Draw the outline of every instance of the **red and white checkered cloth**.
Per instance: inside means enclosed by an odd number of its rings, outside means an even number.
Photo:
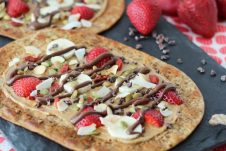
[[[224,22],[219,22],[217,26],[217,32],[214,37],[213,37],[209,39],[204,38],[192,32],[191,28],[186,25],[180,21],[181,20],[177,17],[165,17],[167,20],[169,22],[176,26],[179,31],[180,31],[187,36],[189,40],[190,40],[195,44],[200,47],[210,56],[219,64],[226,68],[226,21]]]
[[[213,38],[209,39],[204,38],[192,32],[192,31],[188,26],[184,24],[176,17],[165,17],[169,22],[176,26],[178,30],[179,30],[186,35],[189,39],[190,40],[198,46],[200,47],[218,63],[222,65],[222,66],[226,68],[226,22],[224,22],[218,23],[217,30],[217,32]],[[6,138],[4,134],[0,130],[0,151],[15,151],[13,146],[12,145]],[[217,151],[226,151],[225,146],[217,149],[215,150]]]

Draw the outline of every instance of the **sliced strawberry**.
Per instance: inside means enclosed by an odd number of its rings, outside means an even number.
[[[179,4],[179,0],[158,0],[163,13],[163,14],[175,16],[177,15],[177,9]]]
[[[175,91],[169,91],[163,96],[163,100],[171,104],[174,104],[179,105],[183,104],[183,102],[181,98],[179,97]],[[160,97],[162,93],[162,91],[161,91],[157,93],[157,97]]]
[[[96,47],[96,48],[91,49],[86,56],[86,61],[89,63],[93,61],[95,59],[100,55],[104,53],[106,53],[109,51],[104,48],[100,47]],[[102,66],[112,58],[108,57],[106,58],[105,58],[99,61],[96,65],[97,67],[101,67]]]
[[[149,75],[149,79],[151,83],[158,84],[159,82],[159,77],[156,75]]]
[[[66,73],[69,69],[70,71],[70,66],[68,64],[64,64],[60,69],[59,71],[61,74]]]
[[[38,57],[32,56],[27,56],[23,59],[26,61],[33,62],[35,62],[41,59],[41,57],[37,56]]]
[[[122,69],[123,63],[122,59],[119,58],[118,60],[117,58],[116,65],[118,65],[118,71],[120,71]]]
[[[14,22],[12,21],[10,22],[12,26],[17,27],[19,27],[23,25],[22,23]]]
[[[56,82],[54,82],[51,87],[50,90],[51,93],[53,93],[58,89],[60,88],[60,85]]]
[[[147,110],[144,114],[144,118],[146,123],[153,125],[157,127],[159,127],[163,126],[164,122],[164,119],[161,113],[160,112],[160,111],[152,109]],[[136,119],[138,119],[140,116],[141,115],[141,111],[139,109],[137,112],[133,113],[132,117]]]
[[[54,103],[53,103],[55,107],[57,107],[57,103],[61,100],[59,98],[55,98],[54,101]]]
[[[108,78],[108,76],[106,75],[96,75],[96,76],[93,81],[95,82],[93,83],[95,83],[109,79]]]
[[[72,9],[71,14],[80,14],[80,19],[84,19],[88,20],[92,18],[93,18],[95,12],[94,11],[94,10],[86,6],[76,6]]]
[[[91,114],[91,115],[86,116],[75,125],[78,129],[79,128],[91,125],[92,124],[96,124],[96,127],[98,127],[102,126],[100,119],[100,115],[95,114]],[[95,110],[91,107],[86,107],[88,108],[85,108],[82,112],[94,111]]]
[[[34,89],[35,91],[36,86],[42,81],[37,78],[33,77],[29,77],[27,78],[22,78],[18,80],[17,80],[13,83],[12,87],[14,91],[17,95],[22,97],[26,97],[30,96],[30,94]]]
[[[7,9],[7,14],[8,12],[9,16],[14,17],[16,18],[21,16],[23,14],[27,13],[30,9],[28,5],[22,0],[8,0]]]

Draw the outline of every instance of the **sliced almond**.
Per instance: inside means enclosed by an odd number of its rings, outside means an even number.
[[[54,82],[54,78],[50,78],[48,79],[43,81],[39,84],[36,86],[36,90],[39,90],[46,89],[50,88],[53,82]]]
[[[96,124],[91,124],[91,125],[79,128],[77,132],[77,134],[82,136],[85,135],[89,135],[93,133],[96,129]]]

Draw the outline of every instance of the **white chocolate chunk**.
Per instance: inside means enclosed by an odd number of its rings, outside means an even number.
[[[75,55],[80,62],[84,60],[85,52],[86,54],[86,49],[85,48],[81,48],[75,51]]]
[[[89,135],[93,133],[96,129],[96,124],[91,124],[91,125],[79,128],[77,132],[77,134],[82,136],[85,135]]]
[[[77,82],[75,81],[71,81],[69,82],[65,84],[64,83],[64,87],[63,85],[64,89],[67,93],[71,93],[72,94],[74,90],[76,85],[77,85]]]
[[[79,14],[72,14],[74,15],[70,15],[68,18],[68,23],[76,21],[79,21],[81,15]]]
[[[70,65],[77,65],[78,63],[79,62],[75,59],[74,59],[70,61],[69,64]]]
[[[40,66],[36,66],[33,71],[33,73],[37,75],[41,75],[45,73],[47,67],[42,65],[38,65]]]
[[[225,125],[226,127],[226,115],[222,114],[214,114],[209,121],[209,124],[214,126],[217,125]]]

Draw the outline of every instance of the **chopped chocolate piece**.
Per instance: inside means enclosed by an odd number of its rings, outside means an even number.
[[[222,82],[226,82],[226,75],[222,75],[220,79]]]
[[[202,65],[206,65],[207,63],[205,59],[202,59],[201,62]]]
[[[183,60],[180,58],[178,58],[177,61],[178,64],[183,64]]]
[[[212,77],[215,77],[217,75],[215,70],[212,69],[210,73],[211,78]]]
[[[124,37],[124,40],[125,42],[129,40],[128,39],[127,37]]]
[[[161,60],[165,61],[171,58],[170,57],[169,55],[162,55],[161,58]]]
[[[198,67],[197,70],[199,73],[204,74],[205,73],[205,69],[202,67]]]
[[[110,77],[108,79],[109,82],[114,83],[116,81],[116,77],[114,76]]]
[[[142,49],[144,47],[140,44],[136,44],[135,48],[138,49]]]
[[[137,32],[135,28],[129,27],[129,31],[131,31],[135,33],[136,32]]]
[[[162,54],[169,54],[170,52],[170,50],[168,49],[163,49],[162,52]]]
[[[130,116],[134,113],[130,112],[127,112],[126,115],[128,116]]]
[[[68,105],[72,105],[72,104],[71,100],[64,100],[64,102]]]
[[[137,41],[139,41],[141,39],[137,36],[136,36],[133,38]]]
[[[171,40],[169,42],[168,40],[168,44],[171,46],[174,46],[176,44],[175,40]]]

